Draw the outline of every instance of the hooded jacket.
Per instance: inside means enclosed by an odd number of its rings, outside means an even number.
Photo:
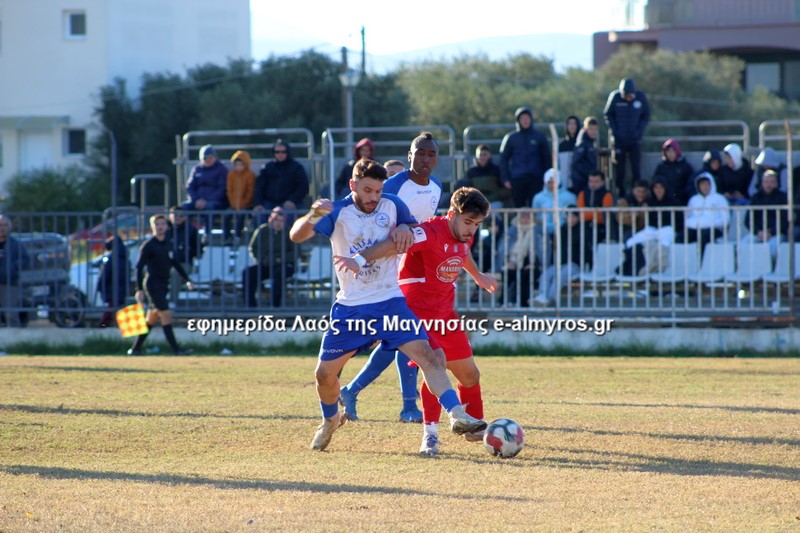
[[[682,207],[685,205],[678,202],[669,189],[669,185],[664,178],[659,177],[654,179],[650,189],[650,196],[648,200],[649,207],[654,208],[673,208]],[[680,234],[683,228],[683,210],[673,210],[674,216],[670,211],[650,209],[648,213],[648,225],[657,228],[668,226],[672,226],[676,233]],[[665,191],[664,197],[660,200],[656,197],[654,189],[657,183],[664,187]]]
[[[757,170],[752,176],[748,189],[748,193],[751,197],[757,193],[760,189],[762,176],[765,171],[771,169],[776,171],[779,176],[779,190],[787,193],[787,185],[788,175],[786,166],[780,159],[777,153],[772,147],[767,147],[763,149],[754,162]]]
[[[543,177],[545,170],[552,167],[551,155],[548,140],[544,134],[534,129],[533,115],[530,109],[526,107],[519,107],[515,113],[517,124],[515,132],[510,132],[504,137],[500,150],[501,155],[500,160],[501,176],[504,182],[527,179],[535,181],[537,190],[543,187]],[[522,128],[519,119],[522,114],[528,114],[531,118],[531,124],[529,128]]]
[[[573,151],[576,145],[577,138],[581,131],[581,121],[576,115],[569,115],[565,121],[565,136],[559,145],[559,152],[569,152]],[[577,127],[574,136],[571,136],[569,132],[569,123],[572,121],[576,121]]]
[[[654,179],[661,177],[668,183],[670,189],[675,195],[678,202],[685,204],[686,200],[685,191],[693,173],[691,165],[686,161],[681,149],[679,142],[675,139],[669,139],[662,145],[662,160],[656,168],[653,175]],[[675,161],[671,162],[667,159],[666,153],[669,148],[673,149],[676,155]]]
[[[645,93],[636,89],[632,79],[625,79],[621,81],[619,90],[610,93],[604,112],[604,118],[614,135],[616,145],[620,147],[630,146],[641,141],[646,127],[650,119],[650,107]],[[624,92],[634,94],[634,99],[629,103],[623,96]]]
[[[255,189],[253,200],[255,205],[262,205],[270,208],[281,205],[288,200],[292,202],[299,207],[309,190],[309,182],[305,170],[301,164],[293,159],[291,155],[291,149],[288,144],[284,144],[287,150],[287,157],[282,163],[274,159],[263,166],[256,180]]]
[[[576,142],[576,146],[573,152],[569,189],[575,194],[579,193],[587,187],[589,173],[597,169],[597,152],[595,144],[596,140],[589,137],[584,127],[579,133]]]
[[[374,143],[368,138],[361,138],[354,147],[353,154],[353,158],[343,167],[338,176],[335,185],[337,193],[347,190],[349,180],[351,179],[353,170],[355,164],[360,158],[359,150],[365,146],[369,146],[374,158]],[[349,189],[348,191],[345,195],[349,193]]]
[[[114,306],[121,305],[129,295],[130,291],[131,268],[126,247],[120,236],[117,235],[105,241],[104,247],[108,254],[103,257],[97,282],[97,289],[101,294],[104,302],[110,303]],[[115,300],[114,286],[116,285],[116,303]]]
[[[544,177],[545,187],[533,197],[532,206],[534,210],[538,210],[534,215],[534,219],[538,225],[545,224],[547,234],[553,234],[555,229],[555,213],[551,212],[542,212],[542,210],[553,209],[556,205],[556,200],[555,196],[546,186],[548,182],[553,181],[558,182],[554,169],[548,169]],[[577,200],[574,193],[560,189],[556,184],[557,194],[557,206],[562,209],[569,205],[574,205]],[[559,215],[559,226],[563,225],[566,221],[566,215],[562,212]]]
[[[723,152],[729,155],[732,158],[733,168],[724,163],[718,174],[719,190],[720,194],[732,194],[738,191],[743,197],[749,197],[748,188],[753,172],[748,163],[742,156],[742,149],[736,144],[731,143],[724,147]]]
[[[203,199],[207,201],[218,202],[224,207],[227,205],[227,196],[226,185],[228,170],[217,158],[212,166],[208,167],[202,164],[196,165],[192,170],[187,182],[187,194],[190,201],[194,202],[199,199]]]
[[[250,167],[251,163],[250,154],[246,151],[241,150],[234,153],[231,159],[232,163],[239,159],[244,164],[244,168],[240,171],[236,170],[235,166],[228,172],[226,189],[228,201],[231,208],[235,210],[240,210],[252,207],[255,183],[256,176]]]
[[[695,178],[695,186],[698,192],[689,200],[685,223],[686,227],[692,229],[722,229],[729,224],[730,217],[730,211],[728,202],[725,197],[717,192],[716,183],[715,179],[709,173],[702,173]],[[711,187],[708,195],[703,195],[700,191],[698,184],[701,179],[709,179]]]

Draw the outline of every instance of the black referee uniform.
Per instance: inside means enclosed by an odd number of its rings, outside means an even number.
[[[188,283],[190,279],[179,261],[174,257],[171,244],[168,239],[160,240],[156,238],[151,238],[141,246],[136,266],[137,280],[137,289],[143,289],[151,306],[160,311],[169,310],[168,299],[170,276],[170,270],[172,266]]]

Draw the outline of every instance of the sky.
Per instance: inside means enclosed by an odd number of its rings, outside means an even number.
[[[279,55],[314,47],[319,52],[335,54],[344,45],[354,54],[361,53],[360,28],[365,27],[367,53],[374,56],[395,54],[488,37],[507,37],[532,34],[571,33],[590,35],[594,32],[626,28],[626,8],[632,1],[636,15],[634,22],[640,24],[644,0],[434,0],[426,2],[396,2],[381,0],[369,2],[348,0],[294,0],[278,4],[273,0],[251,0],[251,18],[254,59],[258,60],[265,49],[270,49]],[[270,48],[265,48],[265,41],[269,41]]]

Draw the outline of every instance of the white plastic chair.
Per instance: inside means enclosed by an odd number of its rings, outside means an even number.
[[[617,276],[616,269],[621,266],[623,260],[622,249],[623,245],[618,243],[599,243],[596,248],[593,258],[593,266],[591,271],[581,274],[581,280],[586,283],[600,283],[612,281]]]
[[[762,279],[766,282],[771,283],[787,283],[791,280],[790,271],[790,254],[791,250],[790,243],[779,243],[778,248],[775,269],[771,272],[764,275]],[[800,242],[794,245],[795,251],[795,270],[794,279],[800,279]]]
[[[724,279],[728,282],[748,283],[755,282],[761,279],[772,271],[772,264],[769,244],[765,243],[746,243],[737,245],[737,249],[736,272],[726,275]]]
[[[735,244],[728,242],[724,243],[710,243],[706,245],[703,255],[700,270],[696,273],[686,277],[691,281],[699,283],[707,283],[716,282],[721,280],[735,271]]]
[[[685,281],[688,277],[697,273],[698,267],[698,245],[695,243],[683,243],[681,244],[673,244],[670,248],[669,265],[663,272],[651,274],[650,279],[656,283],[674,283]]]
[[[330,246],[314,246],[311,250],[308,261],[307,269],[294,272],[293,280],[307,283],[330,280],[332,271],[332,251]]]

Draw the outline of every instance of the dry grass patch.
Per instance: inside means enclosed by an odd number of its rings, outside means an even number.
[[[800,361],[793,359],[677,359],[480,357],[487,418],[511,417],[526,427],[528,445],[519,457],[504,462],[452,434],[443,434],[442,456],[430,460],[417,456],[421,427],[396,422],[400,401],[395,372],[389,371],[359,397],[362,422],[346,425],[336,433],[328,452],[313,453],[307,449],[319,416],[313,381],[314,358],[153,358],[7,357],[0,360],[0,531],[217,530],[236,531],[345,530],[349,531],[502,530],[799,530],[800,517]],[[347,366],[344,379],[352,378],[363,359]]]

